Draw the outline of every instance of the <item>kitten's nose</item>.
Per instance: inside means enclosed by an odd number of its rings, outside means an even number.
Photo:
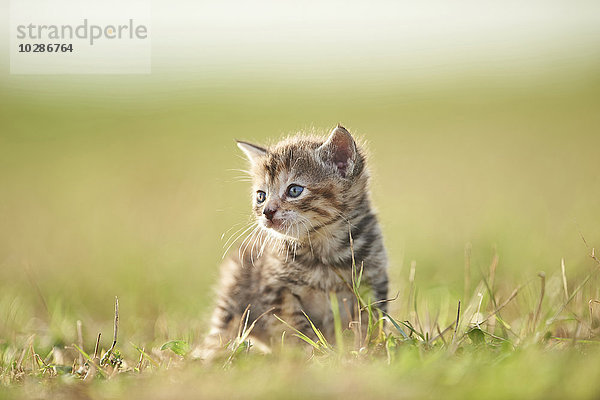
[[[268,220],[272,221],[276,212],[277,212],[278,208],[274,205],[268,205],[264,207],[263,213]]]

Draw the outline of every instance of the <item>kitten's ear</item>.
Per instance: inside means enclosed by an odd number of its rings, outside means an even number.
[[[342,177],[346,177],[351,174],[353,169],[357,152],[356,145],[350,133],[345,128],[338,124],[331,132],[328,138],[318,149],[327,162],[333,163]]]
[[[236,140],[237,145],[245,154],[248,159],[251,163],[255,163],[259,158],[264,157],[267,153],[266,149],[256,145],[251,144],[247,142]]]

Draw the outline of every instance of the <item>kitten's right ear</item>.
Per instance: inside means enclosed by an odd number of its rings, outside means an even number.
[[[236,140],[237,145],[245,154],[248,159],[251,163],[255,163],[258,159],[264,157],[267,153],[266,149],[247,142]]]
[[[342,126],[338,124],[331,132],[329,138],[317,149],[322,153],[326,160],[326,161],[335,165],[340,175],[345,178],[351,174],[355,164],[355,160],[357,153],[356,144],[350,133]]]

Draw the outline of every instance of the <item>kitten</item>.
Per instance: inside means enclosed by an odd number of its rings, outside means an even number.
[[[388,286],[386,254],[379,225],[371,207],[368,188],[369,174],[365,164],[365,156],[348,131],[338,124],[326,140],[301,136],[293,137],[267,148],[240,141],[236,142],[250,162],[253,184],[252,203],[256,221],[254,228],[242,243],[238,251],[230,255],[222,265],[218,300],[212,317],[210,333],[205,341],[203,358],[210,358],[215,351],[237,336],[241,316],[249,305],[248,325],[263,313],[251,332],[252,342],[261,346],[267,345],[272,339],[279,340],[286,327],[274,315],[310,337],[315,336],[304,312],[329,341],[334,337],[333,318],[330,303],[330,292],[335,292],[338,298],[342,320],[345,326],[354,318],[353,294],[351,290],[352,253],[350,243],[351,234],[356,267],[364,264],[363,280],[372,290],[372,302],[380,301],[377,306],[385,311]],[[344,298],[349,306],[343,307]]]

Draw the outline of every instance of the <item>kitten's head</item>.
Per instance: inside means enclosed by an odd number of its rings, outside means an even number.
[[[259,225],[275,237],[300,241],[310,237],[310,232],[347,219],[352,210],[366,198],[367,175],[364,156],[351,135],[346,129],[339,125],[331,131],[327,139],[311,137],[292,137],[267,148],[258,146],[245,142],[238,141],[238,147],[245,153],[251,164],[251,172],[253,183],[253,209]]]

